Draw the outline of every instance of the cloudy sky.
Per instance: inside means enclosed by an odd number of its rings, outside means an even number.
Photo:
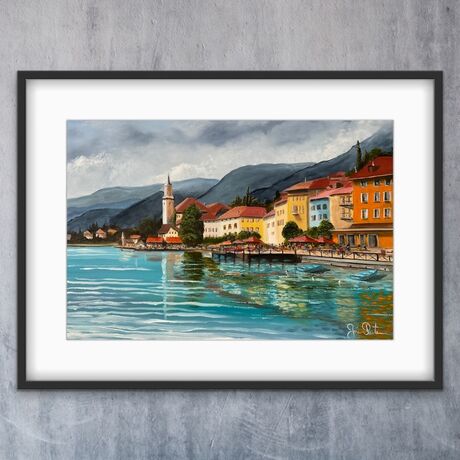
[[[358,140],[364,140],[389,121],[369,120],[337,121],[330,120],[312,121],[225,121],[91,120],[68,120],[67,125],[67,163],[68,197],[75,197],[91,193],[102,188],[114,186],[138,186],[164,182],[166,175],[170,173],[172,181],[200,177],[219,179],[231,170],[247,164],[276,163],[315,162],[331,158],[346,151]]]

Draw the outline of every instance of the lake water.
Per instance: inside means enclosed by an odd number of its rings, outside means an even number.
[[[302,264],[260,263],[220,262],[200,253],[123,251],[114,247],[68,247],[67,339],[118,339],[161,340],[278,339],[290,340],[309,339],[391,339],[393,331],[393,277],[391,272],[386,272],[383,278],[374,282],[357,281],[352,276],[361,270],[333,268],[323,274],[309,274],[302,271]]]

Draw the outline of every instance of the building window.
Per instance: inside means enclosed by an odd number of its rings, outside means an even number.
[[[380,202],[380,192],[374,192],[374,202]]]
[[[375,179],[374,181],[374,185],[377,186],[381,185],[380,184],[380,179]]]
[[[312,221],[316,221],[316,215],[313,215],[312,217]]]
[[[364,219],[368,219],[368,209],[362,209],[361,212],[361,218]]]
[[[325,204],[323,204],[322,207],[323,210],[327,209],[327,205]]]
[[[360,234],[359,236],[360,246],[362,247],[366,246],[366,238],[364,234]]]
[[[368,193],[361,193],[361,203],[368,203]]]
[[[370,234],[368,235],[369,247],[374,248],[378,247],[378,239],[377,235],[373,234]]]
[[[321,208],[321,205],[317,205],[316,208],[318,210],[322,209]]]
[[[344,244],[345,246],[345,236],[343,235],[339,235],[339,244],[343,246]]]
[[[367,184],[367,180],[361,180],[360,183],[361,187],[365,187],[369,184]]]
[[[386,178],[385,181],[385,185],[391,185],[392,181],[392,179],[390,178]]]
[[[355,245],[355,235],[348,235],[348,244],[352,247],[356,246]]]
[[[384,201],[387,202],[391,202],[391,192],[387,191],[385,192],[384,193]]]
[[[391,208],[385,208],[384,213],[384,217],[387,218],[391,218]]]
[[[234,228],[237,228],[237,223],[234,223]]]
[[[224,224],[223,229],[226,230],[226,225],[225,226]]]
[[[314,211],[315,210],[315,206],[313,206],[315,205],[311,206],[311,210]]]
[[[380,217],[380,209],[374,209],[373,212],[373,217],[376,219]]]

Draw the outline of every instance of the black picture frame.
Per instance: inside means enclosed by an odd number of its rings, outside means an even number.
[[[33,389],[48,390],[65,389],[89,390],[180,389],[186,390],[229,389],[263,389],[316,390],[320,389],[349,390],[364,389],[368,390],[435,389],[443,389],[443,234],[441,225],[434,225],[434,379],[429,381],[244,381],[34,381],[28,380],[26,372],[27,363],[26,344],[27,339],[26,320],[26,139],[26,81],[36,79],[232,79],[327,79],[416,79],[434,80],[434,207],[434,223],[443,222],[443,71],[19,71],[17,75],[17,99],[18,103],[17,118],[18,127],[17,132],[18,155],[17,170],[17,214],[18,218],[17,241],[17,389]]]

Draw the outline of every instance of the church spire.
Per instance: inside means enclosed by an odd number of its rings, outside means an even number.
[[[167,180],[167,184],[170,185],[171,185],[170,178],[170,176],[168,172]]]

